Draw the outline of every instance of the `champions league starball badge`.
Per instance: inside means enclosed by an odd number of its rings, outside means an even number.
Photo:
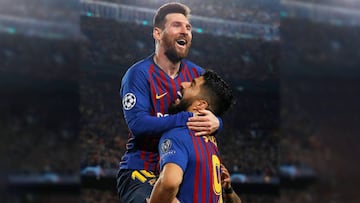
[[[123,106],[123,107],[125,110],[129,110],[133,108],[135,106],[136,102],[136,98],[134,94],[132,93],[127,93],[123,98],[122,102]]]
[[[166,139],[162,142],[161,147],[161,151],[164,153],[168,152],[171,147],[171,141],[168,139]]]

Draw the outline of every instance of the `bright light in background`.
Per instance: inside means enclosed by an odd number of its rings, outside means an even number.
[[[280,11],[280,17],[284,17],[282,18],[288,17],[288,13],[285,11]]]
[[[16,33],[16,29],[12,27],[8,27],[7,30],[7,32],[11,34],[15,34]]]

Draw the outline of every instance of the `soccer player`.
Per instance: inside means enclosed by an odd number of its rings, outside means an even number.
[[[160,162],[160,166],[161,172],[152,192],[149,201],[151,203],[168,203],[173,202],[175,198],[182,203],[196,203],[223,202],[223,184],[225,188],[225,194],[229,201],[236,200],[237,195],[232,191],[229,176],[227,170],[222,173],[221,166],[220,157],[215,136],[211,135],[199,136],[194,135],[195,132],[183,126],[179,126],[164,133],[159,142]],[[187,85],[182,91],[182,100],[178,99],[174,105],[170,106],[169,113],[177,113],[185,110],[196,114],[205,109],[211,110],[215,115],[220,116],[230,107],[233,102],[233,97],[231,89],[215,72],[210,71],[206,71],[204,75],[192,80],[191,85]],[[223,175],[223,183],[221,177]]]
[[[193,117],[192,112],[182,112],[172,115],[168,115],[168,106],[179,97],[180,87],[181,83],[190,81],[204,73],[203,68],[185,59],[188,53],[192,40],[191,25],[189,21],[189,17],[190,9],[185,5],[178,3],[168,3],[159,8],[154,17],[153,37],[155,41],[155,53],[148,57],[138,62],[128,69],[122,80],[120,92],[125,120],[128,126],[130,132],[128,142],[126,146],[126,152],[121,159],[117,179],[117,190],[121,203],[140,203],[145,202],[145,198],[149,196],[158,171],[158,166],[159,156],[157,146],[160,138],[164,131],[177,127],[188,127],[196,132],[197,136],[211,134],[221,128],[221,120],[208,110],[199,111],[199,116]]]

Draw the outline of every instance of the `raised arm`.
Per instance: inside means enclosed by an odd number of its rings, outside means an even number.
[[[147,78],[145,73],[138,70],[133,67],[129,69],[123,78],[120,91],[120,95],[122,99],[122,104],[123,108],[124,116],[129,128],[134,136],[153,135],[157,135],[163,132],[173,128],[181,126],[185,126],[188,118],[192,116],[192,113],[186,112],[181,112],[177,114],[164,117],[160,117],[154,116],[152,112],[151,113],[152,107],[150,92],[150,89]]]
[[[152,108],[152,104],[150,92],[151,92],[146,75],[145,73],[132,67],[126,73],[122,81],[120,94],[122,101],[124,116],[129,128],[134,136],[153,135],[157,135],[176,127],[185,126],[190,118],[193,119],[188,122],[189,129],[196,131],[198,136],[211,134],[221,129],[222,123],[221,119],[213,115],[210,111],[204,110],[196,117],[191,118],[193,114],[189,112],[181,112],[177,114],[160,117],[155,116],[153,112],[151,112]]]

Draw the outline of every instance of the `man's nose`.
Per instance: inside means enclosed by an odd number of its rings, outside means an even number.
[[[184,89],[190,87],[190,84],[192,83],[188,82],[182,82],[180,86],[181,89]]]
[[[181,32],[184,36],[191,35],[191,31],[186,25],[182,25],[184,26],[181,26]]]

